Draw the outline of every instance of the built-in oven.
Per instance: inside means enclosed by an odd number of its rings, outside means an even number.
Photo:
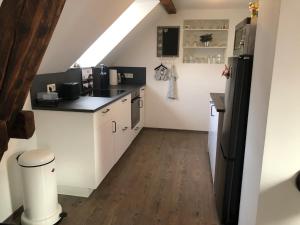
[[[132,129],[139,123],[140,119],[140,94],[139,90],[137,90],[131,93],[131,127]]]
[[[234,54],[235,56],[248,55],[253,55],[254,53],[255,44],[256,30],[256,18],[246,18],[235,27],[235,31],[234,50]]]

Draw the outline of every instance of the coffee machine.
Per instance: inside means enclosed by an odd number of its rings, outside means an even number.
[[[93,88],[97,90],[101,90],[108,89],[109,85],[109,73],[108,66],[107,68],[104,64],[100,64],[99,69],[98,67],[93,68]]]

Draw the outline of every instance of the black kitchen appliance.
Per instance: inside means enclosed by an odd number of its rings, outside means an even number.
[[[131,92],[131,127],[132,129],[139,123],[140,119],[140,94],[139,90],[138,90]]]
[[[104,66],[106,65],[101,64],[99,68],[93,68],[93,88],[99,90],[108,89],[109,85],[109,72],[108,67]]]
[[[79,82],[70,82],[68,83],[64,83],[61,85],[59,93],[61,98],[65,100],[73,100],[78,99],[81,93],[81,86]]]
[[[255,17],[251,18],[250,17],[245,19],[238,24],[236,25],[235,30],[234,51],[234,56],[245,55],[252,55],[254,54],[255,42],[257,22],[257,20]]]
[[[241,55],[241,56],[229,58],[230,75],[227,80],[226,84],[225,101],[225,109],[223,127],[220,144],[220,148],[218,148],[216,162],[215,182],[214,186],[216,197],[217,210],[222,224],[227,225],[237,225],[238,223],[240,200],[243,171],[246,135],[250,94],[253,60],[253,56],[249,55]]]

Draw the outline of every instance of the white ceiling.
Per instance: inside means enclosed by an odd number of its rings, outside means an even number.
[[[215,9],[237,8],[247,8],[248,6],[249,0],[173,0],[174,3],[177,9],[202,9],[206,8]]]

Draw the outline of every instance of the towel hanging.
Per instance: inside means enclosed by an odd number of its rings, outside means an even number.
[[[167,97],[170,99],[176,99],[178,98],[177,89],[177,77],[175,65],[173,64],[171,68],[169,79],[169,85]]]

